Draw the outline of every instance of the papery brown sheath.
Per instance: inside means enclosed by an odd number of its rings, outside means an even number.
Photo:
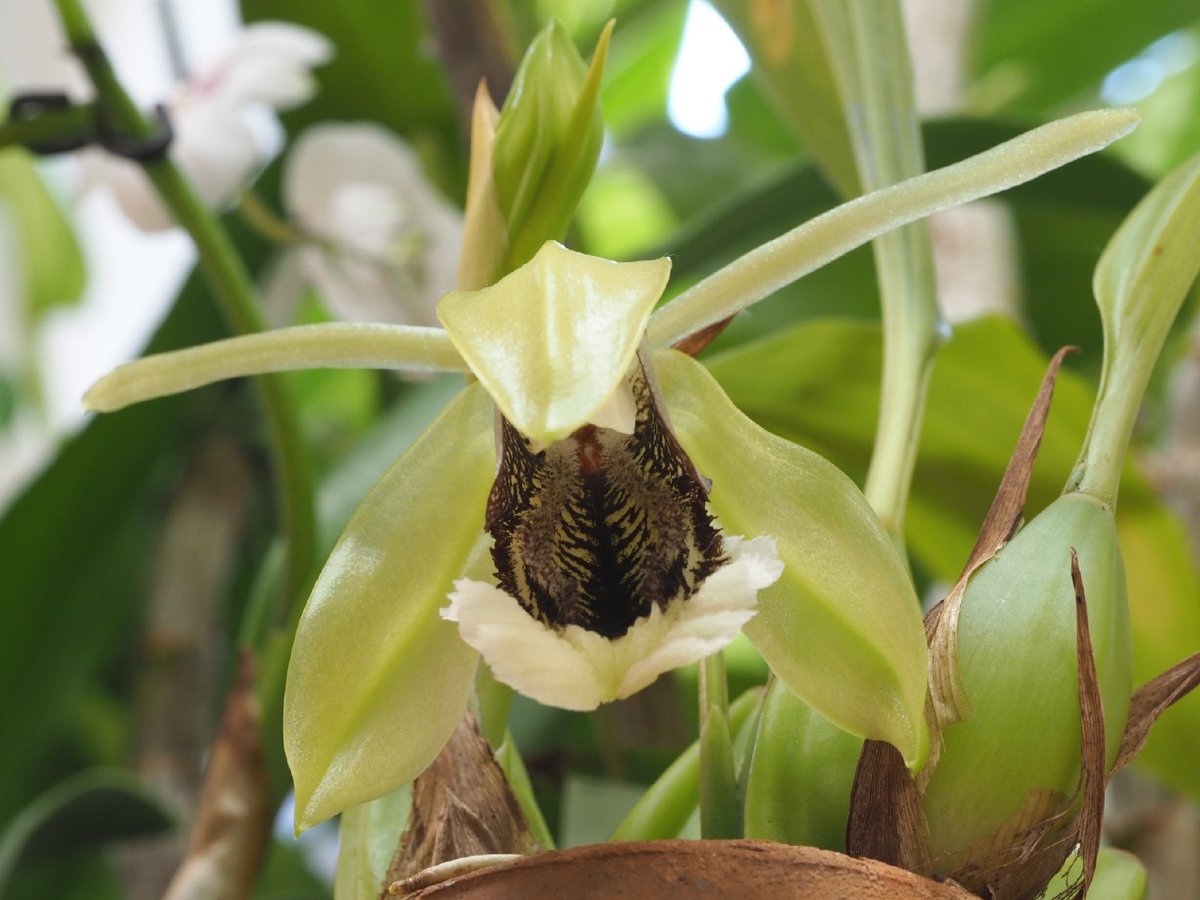
[[[683,451],[660,410],[660,400],[640,357],[626,378],[637,409],[633,434],[589,423],[542,450],[534,450],[531,442],[498,412],[499,466],[486,511],[486,528],[496,541],[491,551],[500,587],[515,598],[532,617],[556,630],[573,624],[611,639],[618,638],[656,605],[662,610],[691,596],[709,575],[728,562],[721,537],[706,507],[709,486]]]

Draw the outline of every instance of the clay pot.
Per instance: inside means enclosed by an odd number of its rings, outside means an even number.
[[[873,860],[855,858],[829,851],[750,840],[710,841],[666,840],[662,841],[599,844],[532,856],[444,881],[405,896],[411,898],[485,900],[585,900],[589,898],[619,898],[623,900],[662,900],[666,898],[734,898],[738,900],[786,900],[792,898],[863,900],[966,900],[975,896],[958,886],[939,883]]]

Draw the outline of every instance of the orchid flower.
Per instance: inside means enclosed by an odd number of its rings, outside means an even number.
[[[422,325],[436,325],[434,308],[438,299],[455,286],[462,233],[462,216],[427,182],[415,153],[399,138],[374,124],[325,124],[309,128],[298,137],[287,158],[283,181],[284,204],[305,239],[296,252],[301,269],[332,313],[345,320]]]
[[[671,668],[719,650],[742,626],[780,680],[821,714],[849,732],[892,743],[914,770],[926,759],[926,649],[919,608],[905,564],[857,487],[827,460],[759,428],[735,408],[703,366],[671,345],[735,314],[780,287],[883,232],[935,211],[1012,186],[1106,145],[1134,128],[1137,113],[1109,109],[1052,123],[975,157],[850,201],[747,254],[654,311],[668,280],[668,260],[616,264],[547,244],[527,263],[488,288],[446,294],[437,308],[443,328],[344,323],[294,327],[147,358],[121,367],[97,383],[84,400],[94,410],[108,410],[228,377],[298,368],[344,366],[468,372],[475,377],[373,488],[354,514],[317,580],[296,634],[285,697],[285,744],[295,780],[299,829],[391,790],[420,773],[447,740],[469,699],[480,652],[498,677],[547,702],[580,710],[631,693]]]
[[[333,52],[327,39],[308,29],[285,22],[259,22],[240,30],[232,46],[218,62],[182,82],[164,104],[174,132],[170,153],[207,205],[216,209],[228,203],[276,152],[279,141],[272,111],[289,109],[308,101],[316,88],[308,70],[328,60]],[[142,230],[155,232],[175,225],[137,164],[106,153],[87,153],[84,164],[87,187],[108,186],[124,213]]]

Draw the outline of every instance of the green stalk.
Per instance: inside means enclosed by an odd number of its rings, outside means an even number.
[[[737,792],[736,773],[729,716],[727,680],[723,653],[719,652],[706,657],[699,665],[700,730],[700,771],[699,794],[702,837],[708,839],[737,838],[741,836],[741,815]]]
[[[1131,348],[1126,344],[1110,345],[1106,338],[1105,347],[1106,357],[1089,427],[1080,456],[1068,481],[1067,490],[1088,494],[1110,505],[1115,504],[1124,460],[1133,434],[1138,413],[1158,355],[1158,347],[1151,348],[1149,352],[1139,352],[1143,348]]]
[[[176,165],[168,157],[145,164],[144,168],[162,201],[195,243],[203,271],[225,318],[238,333],[261,331],[265,326],[257,301],[257,290],[228,236]],[[284,582],[284,603],[292,604],[301,597],[309,582],[315,561],[315,524],[310,466],[301,439],[298,419],[279,378],[270,376],[257,379],[266,409],[274,468],[277,474],[276,492],[280,518],[288,538],[288,557]],[[97,92],[97,114],[114,132],[137,139],[153,138],[157,125],[142,114],[117,77],[97,39],[80,0],[54,0],[72,50],[82,62]]]
[[[701,747],[699,738],[689,746],[646,791],[612,835],[612,841],[657,840],[678,837],[696,808],[699,788]],[[745,692],[729,705],[729,728],[738,738],[753,721],[753,714],[758,708],[763,696],[761,687]]]
[[[918,449],[926,390],[941,331],[928,223],[920,221],[877,237],[873,243],[881,297],[883,333],[883,365],[880,406],[875,443],[863,493],[899,547],[903,549],[904,516]],[[846,3],[841,0],[818,0],[812,4],[841,99],[862,191],[877,190],[923,173],[924,164],[905,29],[898,2]]]
[[[12,146],[27,146],[41,144],[67,138],[85,137],[90,138],[92,132],[94,112],[92,107],[84,105],[40,112],[36,117],[25,120],[10,120],[0,124],[0,149]]]

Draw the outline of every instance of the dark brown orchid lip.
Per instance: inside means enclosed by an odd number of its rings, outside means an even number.
[[[633,434],[588,424],[544,449],[535,451],[530,441],[499,413],[499,467],[487,506],[486,529],[494,538],[492,555],[500,588],[514,597],[531,616],[557,630],[573,624],[611,639],[623,636],[638,619],[691,596],[709,575],[728,562],[720,533],[706,507],[708,485],[683,451],[665,418],[643,363],[636,360],[626,378],[634,399],[636,414]]]

